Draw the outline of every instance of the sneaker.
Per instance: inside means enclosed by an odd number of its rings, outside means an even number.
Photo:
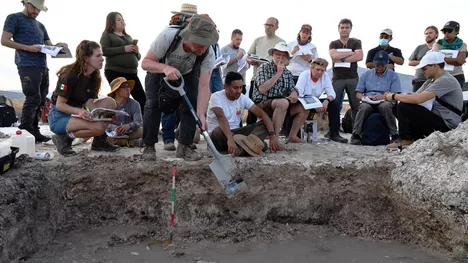
[[[164,142],[164,150],[171,151],[177,150],[176,149],[174,142],[170,141],[166,142]]]
[[[187,145],[180,143],[177,146],[176,157],[178,158],[182,158],[187,161],[197,161],[201,159],[201,156],[194,150],[188,145]]]
[[[361,137],[360,136],[356,134],[352,134],[351,141],[350,143],[353,145],[362,145]]]
[[[330,131],[328,131],[324,136],[325,138],[330,139]]]
[[[151,161],[155,161],[156,159],[156,151],[154,145],[145,145],[143,150],[142,157],[144,160]]]
[[[104,132],[104,134],[100,136],[94,137],[91,147],[91,150],[96,151],[116,152],[116,151],[120,150],[120,146],[110,143],[107,139],[107,136]]]
[[[51,138],[42,134],[39,131],[34,134],[35,138],[35,142],[38,143],[46,142],[50,140],[51,140]]]
[[[343,137],[338,134],[337,135],[331,136],[329,138],[330,140],[341,143],[347,143],[348,141],[349,140]]]
[[[401,149],[405,149],[406,148],[414,142],[414,140],[400,140],[398,139],[387,145],[386,148],[391,151],[396,150],[398,150],[400,145],[401,145]]]
[[[72,150],[71,145],[73,140],[70,138],[65,134],[55,134],[52,136],[52,140],[53,142],[56,146],[58,153],[64,156],[69,156],[75,154],[76,152]]]

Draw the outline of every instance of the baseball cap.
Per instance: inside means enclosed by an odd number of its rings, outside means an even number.
[[[381,34],[386,34],[390,36],[394,35],[393,34],[392,30],[388,28],[384,29],[381,31]]]
[[[448,21],[443,27],[441,30],[442,31],[444,31],[444,29],[450,29],[459,30],[460,28],[460,26],[458,22],[454,21]]]
[[[426,54],[421,60],[419,64],[414,68],[419,69],[420,69],[428,65],[438,64],[443,63],[445,63],[445,56],[443,53],[439,52],[433,52],[431,51],[427,53]]]
[[[285,42],[279,42],[273,47],[269,49],[268,53],[271,57],[273,55],[273,51],[276,50],[283,52],[287,52],[290,58],[291,56],[292,58],[292,54],[291,54],[287,43]]]
[[[303,31],[309,33],[310,33],[312,29],[312,26],[308,24],[304,24],[301,26],[301,30],[299,31]]]
[[[190,23],[180,32],[180,36],[185,40],[191,42],[204,46],[208,46],[213,45],[217,43],[219,39],[219,35],[216,29],[215,24],[208,19],[202,16],[198,15],[194,15],[191,19]]]
[[[383,50],[381,50],[377,52],[373,59],[373,61],[374,65],[383,64],[385,65],[388,64],[389,58],[389,56],[387,52]]]

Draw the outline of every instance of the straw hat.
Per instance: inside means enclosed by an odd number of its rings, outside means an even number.
[[[183,3],[180,11],[171,11],[171,13],[176,14],[197,14],[197,6],[195,5],[190,4],[186,3]]]
[[[112,97],[113,93],[120,88],[121,85],[127,82],[130,87],[130,93],[133,89],[135,84],[135,81],[133,80],[128,80],[123,77],[119,77],[115,79],[110,83],[111,88],[111,92],[107,94],[109,95],[108,96]]]
[[[252,156],[259,156],[262,154],[262,150],[264,146],[264,144],[262,140],[255,135],[251,134],[247,136],[239,134],[235,134],[234,137],[235,142],[240,146],[248,153]]]

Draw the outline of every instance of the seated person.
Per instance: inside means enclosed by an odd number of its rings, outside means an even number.
[[[376,112],[380,113],[384,117],[392,138],[392,142],[398,140],[398,135],[395,116],[393,115],[392,110],[394,103],[389,101],[385,101],[374,104],[362,101],[366,96],[372,101],[384,100],[384,92],[401,93],[401,86],[399,76],[392,70],[387,69],[386,67],[389,61],[389,56],[386,51],[380,50],[375,56],[373,60],[374,68],[365,72],[359,79],[356,91],[356,96],[361,102],[355,120],[353,128],[353,133],[351,139],[351,144],[356,145],[362,144],[361,138],[364,123],[370,115]]]
[[[444,71],[445,61],[445,57],[443,53],[437,52],[428,52],[421,60],[419,64],[416,68],[421,68],[427,80],[415,94],[399,94],[388,92],[385,95],[385,100],[394,102],[399,101],[396,112],[399,123],[399,135],[402,141],[389,144],[387,148],[391,150],[397,149],[401,143],[402,147],[406,147],[414,142],[414,140],[421,139],[435,131],[445,132],[450,130],[456,128],[461,121],[461,113],[463,106],[463,95],[458,80],[449,73]],[[425,107],[433,108],[431,110]],[[418,104],[425,104],[423,106]]]
[[[107,127],[107,131],[110,132],[114,131],[116,136],[128,136],[128,138],[121,139],[111,138],[107,139],[112,143],[122,146],[129,146],[142,145],[141,139],[143,134],[141,109],[139,103],[130,97],[131,91],[133,90],[135,82],[134,80],[126,80],[123,76],[115,79],[110,83],[111,87],[111,92],[107,95],[115,99],[117,106],[116,110],[123,110],[129,114],[129,116],[122,115],[118,115],[116,121],[115,121]]]
[[[330,139],[337,142],[343,143],[347,143],[347,139],[340,136],[339,131],[340,127],[340,116],[338,100],[335,100],[336,93],[335,92],[330,77],[326,74],[325,74],[328,63],[325,59],[319,58],[315,58],[310,65],[310,70],[303,71],[300,75],[296,87],[299,93],[299,97],[314,97],[319,98],[325,91],[327,95],[327,99],[321,99],[322,107],[313,109],[310,110],[319,113],[328,111],[329,115]],[[295,132],[297,134],[298,130],[292,130],[291,133]]]
[[[269,117],[264,111],[254,104],[252,100],[242,93],[243,85],[243,80],[242,75],[236,72],[229,72],[225,78],[224,90],[213,93],[211,96],[208,109],[207,120],[208,131],[215,146],[218,150],[223,151],[228,150],[229,154],[236,155],[238,151],[233,135],[238,134],[247,135],[251,134],[255,135],[263,141],[268,135],[270,140],[270,151],[274,151],[281,150],[275,130],[273,129],[273,125]],[[242,113],[245,108],[263,120],[253,124],[239,128]]]
[[[74,138],[83,138],[94,137],[91,148],[91,150],[104,151],[108,151],[112,152],[116,151],[121,147],[108,143],[105,131],[109,123],[101,121],[93,121],[93,117],[88,110],[92,110],[95,108],[103,108],[116,109],[116,104],[113,98],[109,98],[97,99],[101,84],[100,70],[103,64],[104,58],[99,44],[92,41],[84,40],[77,46],[76,53],[76,59],[74,63],[62,67],[57,74],[58,78],[57,86],[52,96],[52,104],[48,119],[51,131],[56,134],[51,137],[60,155],[68,156],[75,153],[71,147],[72,142]],[[72,118],[72,114],[80,116]]]
[[[291,103],[290,115],[293,116],[295,115],[292,129],[298,131],[308,116],[308,112],[299,104],[296,104],[298,98],[298,94],[294,82],[292,73],[286,67],[289,63],[291,56],[288,46],[285,42],[280,42],[268,51],[272,57],[272,61],[263,63],[259,67],[255,78],[253,92],[253,100],[255,104],[272,117],[274,129],[278,135],[285,119],[286,114]],[[287,141],[297,143],[303,142],[292,131]]]

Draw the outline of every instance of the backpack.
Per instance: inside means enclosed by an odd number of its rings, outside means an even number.
[[[354,122],[352,118],[352,110],[351,108],[346,111],[346,112],[343,119],[342,120],[342,127],[344,132],[347,133],[352,133]]]
[[[368,117],[363,126],[362,145],[372,145],[374,146],[379,145],[386,145],[390,143],[390,131],[387,125],[384,116],[379,113],[374,113]]]
[[[2,95],[0,97],[0,127],[10,127],[18,120],[16,116],[15,110],[12,103],[11,99],[8,98]]]
[[[178,92],[170,88],[164,80],[164,76],[165,75],[161,74],[160,83],[160,87],[158,95],[158,101],[159,107],[162,112],[166,114],[170,114],[178,110],[182,102],[182,98]],[[158,62],[164,64],[168,55],[175,51],[177,47],[182,40],[179,34],[187,25],[187,23],[185,23],[180,26],[172,26],[178,28],[177,32],[166,53]],[[202,62],[208,53],[210,49],[208,47],[204,54],[197,56],[192,70],[198,70]]]

